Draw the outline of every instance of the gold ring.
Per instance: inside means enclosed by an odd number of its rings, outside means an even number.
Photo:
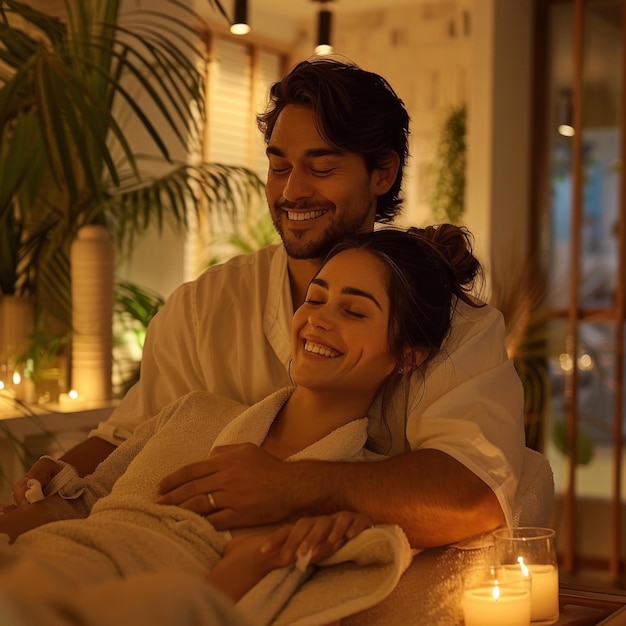
[[[209,503],[209,504],[212,510],[212,512],[216,512],[218,509],[217,504],[216,506],[215,500],[213,494],[209,492],[208,494],[207,492],[207,496]]]

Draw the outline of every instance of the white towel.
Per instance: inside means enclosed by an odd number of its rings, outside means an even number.
[[[311,626],[332,622],[375,605],[389,595],[410,563],[412,554],[408,541],[400,527],[393,525],[381,525],[366,530],[346,544],[338,551],[314,567],[308,566],[303,570],[296,565],[271,572],[241,599],[237,606],[257,625]]]

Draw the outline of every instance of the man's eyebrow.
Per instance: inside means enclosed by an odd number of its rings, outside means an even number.
[[[341,293],[349,295],[353,295],[366,298],[370,300],[382,311],[382,307],[376,298],[370,293],[361,289],[353,287],[347,287],[342,288]],[[328,282],[320,278],[314,278],[311,280],[311,284],[315,284],[324,288],[328,291]]]
[[[305,151],[305,156],[309,158],[318,158],[330,156],[344,156],[346,153],[340,150],[329,148],[313,148]],[[268,146],[266,149],[266,155],[269,156],[285,157],[285,152],[277,146]]]

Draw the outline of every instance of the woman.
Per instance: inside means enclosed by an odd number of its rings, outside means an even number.
[[[38,580],[41,601],[54,600],[60,584],[74,589],[108,584],[114,580],[166,568],[206,578],[237,602],[271,571],[292,565],[281,548],[297,544],[301,571],[290,589],[291,594],[312,571],[306,564],[319,562],[372,524],[364,515],[348,511],[290,522],[277,529],[256,528],[236,533],[218,532],[203,516],[219,515],[219,492],[188,496],[189,509],[159,503],[160,481],[178,467],[206,457],[208,449],[218,454],[228,445],[258,445],[280,460],[374,461],[382,456],[367,449],[368,410],[379,393],[383,399],[392,387],[402,383],[403,375],[418,369],[423,372],[440,349],[450,327],[450,319],[456,297],[478,307],[470,294],[481,268],[472,254],[468,231],[448,224],[421,230],[385,229],[364,235],[333,250],[309,286],[304,304],[295,312],[292,327],[292,375],[294,386],[277,392],[248,409],[232,401],[202,392],[193,392],[175,402],[145,424],[86,479],[74,478],[61,491],[63,498],[74,498],[71,515],[85,519],[65,520],[25,533],[0,554],[6,568],[1,572],[0,589],[19,588]],[[207,410],[215,415],[209,426],[203,416]],[[268,620],[282,607],[272,606]]]

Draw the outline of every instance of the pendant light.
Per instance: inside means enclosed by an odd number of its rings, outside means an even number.
[[[247,10],[247,0],[235,0],[234,13],[234,20],[230,27],[230,33],[237,35],[244,35],[250,33],[250,27],[248,23]]]

